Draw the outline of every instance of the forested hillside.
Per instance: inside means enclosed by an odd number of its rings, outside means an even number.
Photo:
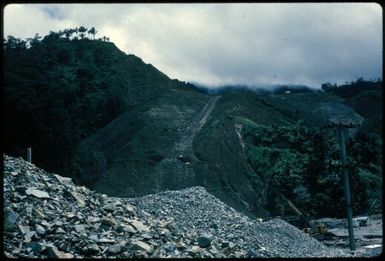
[[[34,162],[46,169],[70,175],[76,165],[73,160],[73,154],[80,141],[121,114],[158,97],[162,93],[173,88],[187,90],[186,84],[176,80],[171,80],[150,64],[145,64],[140,58],[133,55],[127,55],[121,51],[105,37],[94,40],[91,33],[87,38],[85,31],[76,33],[72,28],[59,32],[52,32],[42,39],[37,35],[33,38],[26,41],[9,36],[4,42],[4,102],[5,151],[13,155],[24,156],[26,147],[32,146]]]
[[[339,86],[328,83],[323,84],[322,88],[324,91],[333,93],[345,99],[344,103],[350,106],[358,113],[364,117],[365,119],[362,129],[368,133],[373,132],[379,135],[383,136],[383,129],[382,124],[383,110],[382,106],[383,102],[382,81],[379,79],[375,81],[367,81],[360,77],[356,82],[347,83]]]
[[[274,215],[295,215],[282,197],[288,198],[304,212],[314,216],[344,216],[345,201],[340,173],[341,169],[333,165],[340,159],[337,133],[331,129],[324,128],[328,119],[339,118],[347,118],[359,121],[362,118],[349,107],[343,104],[344,100],[337,96],[324,92],[273,95],[262,97],[251,93],[225,94],[214,111],[211,119],[196,139],[194,149],[201,160],[211,162],[217,169],[217,173],[238,172],[244,170],[248,178],[247,183],[251,184],[258,199],[258,204]],[[353,191],[354,213],[375,213],[382,210],[382,137],[359,128],[358,131],[348,132],[347,151],[348,161],[354,165],[349,169]],[[233,143],[238,143],[238,153],[244,157],[247,163],[230,154],[229,135],[232,131]],[[379,87],[376,92],[382,92]],[[219,146],[221,153],[217,153]],[[225,156],[227,150],[230,155]]]
[[[9,36],[4,42],[4,150],[10,156],[24,156],[26,147],[33,147],[33,163],[44,169],[72,177],[76,182],[112,196],[133,197],[166,190],[201,186],[228,204],[250,216],[269,216],[294,214],[282,197],[287,197],[306,213],[315,216],[345,216],[345,210],[340,171],[333,163],[339,160],[339,150],[337,136],[333,130],[324,128],[328,120],[350,119],[362,126],[347,133],[347,150],[355,214],[378,213],[382,207],[382,81],[359,80],[340,86],[327,83],[322,86],[322,90],[312,90],[303,86],[281,86],[273,92],[242,90],[230,86],[213,93],[188,83],[170,79],[151,65],[132,54],[125,54],[105,37],[95,39],[96,29],[78,31],[69,29],[59,32],[53,32],[41,39],[37,36],[26,41]],[[179,144],[188,144],[188,148],[180,151]],[[177,150],[181,155],[174,155]]]

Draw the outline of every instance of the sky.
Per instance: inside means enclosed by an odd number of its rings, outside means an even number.
[[[98,32],[97,37],[107,36],[120,49],[126,53],[138,56],[146,63],[150,63],[173,79],[206,85],[213,87],[231,84],[262,85],[277,84],[300,84],[317,87],[326,82],[341,84],[345,82],[354,81],[361,77],[368,79],[382,78],[382,7],[375,3],[277,3],[191,4],[183,4],[11,4],[4,7],[4,36],[12,35],[23,39],[34,36],[37,32],[42,36],[54,31],[83,26],[87,28],[95,27]]]

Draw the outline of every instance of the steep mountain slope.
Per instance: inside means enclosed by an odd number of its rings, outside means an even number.
[[[344,201],[338,169],[333,169],[331,163],[339,158],[338,143],[333,131],[321,128],[328,119],[350,119],[363,124],[363,128],[349,132],[347,144],[349,161],[357,165],[351,171],[355,213],[378,212],[381,208],[382,137],[370,133],[379,133],[378,124],[382,125],[382,100],[378,94],[383,92],[380,84],[367,95],[359,89],[347,98],[335,92],[311,91],[268,95],[250,91],[223,92],[220,96],[210,96],[197,91],[192,85],[171,79],[134,55],[127,55],[120,51],[111,43],[86,39],[70,40],[51,34],[29,48],[15,47],[7,42],[5,50],[5,151],[11,155],[21,156],[19,151],[28,146],[33,146],[33,161],[39,166],[73,177],[74,181],[111,196],[134,197],[162,191],[201,186],[224,202],[251,217],[293,214],[281,196],[287,197],[308,214],[316,215],[344,215]],[[374,97],[373,115],[369,109]]]
[[[176,143],[181,140],[193,121],[195,116],[200,112],[208,100],[208,97],[203,97],[199,94],[175,90],[175,93],[163,93],[156,99],[135,109],[123,114],[80,144],[78,156],[85,174],[81,175],[83,181],[92,178],[95,182],[91,181],[90,185],[103,192],[115,195],[126,196],[144,195],[150,192],[154,192],[169,188],[185,187],[189,182],[181,183],[185,176],[191,175],[182,162],[178,161],[172,154]],[[174,160],[167,165],[165,158]],[[174,165],[180,163],[182,165],[174,169]],[[86,175],[93,175],[92,177]]]
[[[267,214],[260,209],[268,210],[272,215],[294,214],[279,194],[284,194],[309,214],[330,214],[331,210],[343,209],[343,201],[332,201],[333,195],[337,195],[341,198],[343,194],[338,179],[321,185],[316,185],[323,175],[328,176],[334,171],[325,169],[328,164],[327,159],[332,159],[338,160],[339,154],[337,142],[331,131],[318,131],[330,118],[349,118],[361,122],[363,118],[341,102],[341,99],[328,93],[306,93],[273,95],[261,97],[250,92],[223,95],[213,112],[211,119],[205,126],[194,142],[194,150],[198,158],[208,166],[212,183],[206,182],[205,187],[220,198],[224,198],[221,193],[230,194],[238,196],[237,202],[243,204],[245,208],[258,215]],[[318,193],[326,192],[332,199],[318,198]],[[372,188],[376,193],[375,199],[380,195],[381,187]],[[316,140],[319,134],[322,138],[321,143]],[[380,172],[376,172],[376,177],[381,177]],[[329,154],[323,153],[328,148]],[[219,183],[225,189],[220,189]],[[332,190],[327,186],[334,186]],[[316,184],[312,181],[315,177]],[[329,205],[325,204],[330,201]]]
[[[222,97],[214,96],[199,110],[192,111],[172,101],[161,100],[146,111],[141,132],[130,134],[130,125],[134,116],[124,114],[80,144],[79,157],[85,160],[79,165],[91,167],[84,172],[98,175],[94,186],[98,191],[117,196],[136,196],[171,189],[178,189],[194,186],[202,186],[229,205],[250,216],[263,216],[292,214],[290,209],[282,199],[280,193],[291,199],[295,204],[313,215],[328,215],[332,212],[344,208],[343,193],[339,179],[329,180],[336,170],[327,169],[330,159],[338,160],[339,154],[338,144],[333,132],[319,129],[330,119],[350,119],[360,122],[364,119],[351,108],[343,104],[343,100],[334,94],[320,92],[314,93],[281,94],[262,97],[252,92],[226,93]],[[375,185],[363,178],[361,174],[357,174],[357,178],[352,181],[354,186],[360,186],[372,191],[371,196],[362,196],[362,192],[357,194],[356,211],[365,211],[369,209],[367,204],[381,197],[381,187],[379,183]],[[146,130],[150,125],[179,131],[162,133],[160,137]],[[373,180],[381,179],[381,172],[377,170],[370,170]],[[381,161],[379,156],[369,159],[375,166],[380,166]],[[353,149],[354,159],[362,158],[363,151],[359,152]],[[372,211],[377,211],[381,204],[375,203]],[[166,113],[151,114],[147,111],[165,111]],[[115,142],[119,137],[127,139],[123,142]],[[95,167],[95,163],[99,164],[103,162],[103,166]],[[336,195],[341,201],[332,200]],[[107,146],[101,147],[102,140]],[[90,155],[94,155],[93,159],[86,158]],[[186,147],[191,141],[193,146]],[[138,139],[142,141],[138,147]],[[344,215],[341,210],[338,215]]]
[[[20,156],[25,154],[24,149],[30,145],[33,149],[34,162],[47,169],[61,172],[70,175],[77,166],[73,159],[73,154],[80,141],[123,113],[130,111],[134,112],[143,111],[162,96],[166,105],[169,99],[178,99],[177,93],[191,93],[191,99],[185,104],[193,109],[206,99],[204,95],[190,91],[189,85],[176,80],[172,80],[149,64],[145,64],[141,59],[132,54],[127,55],[119,50],[113,43],[91,39],[73,40],[59,37],[57,33],[52,33],[40,41],[36,40],[32,42],[30,48],[26,48],[22,41],[9,37],[4,46],[4,78],[5,152]],[[198,101],[193,100],[196,96]]]

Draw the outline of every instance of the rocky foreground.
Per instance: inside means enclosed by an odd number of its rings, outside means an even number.
[[[340,250],[329,248],[286,222],[276,219],[265,222],[250,219],[224,204],[201,187],[194,187],[178,191],[169,191],[134,199],[109,197],[73,184],[71,179],[48,173],[23,160],[4,155],[4,229],[3,240],[5,255],[11,258],[23,257],[28,258],[100,258],[163,257],[208,258],[261,257],[324,257],[347,256]]]

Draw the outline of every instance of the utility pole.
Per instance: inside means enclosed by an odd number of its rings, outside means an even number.
[[[32,163],[32,151],[31,147],[28,147],[27,150],[27,161],[30,163]]]
[[[344,135],[343,128],[338,128],[340,145],[340,152],[342,168],[343,179],[345,195],[347,207],[348,228],[349,232],[349,237],[350,249],[351,251],[355,251],[355,245],[353,228],[352,219],[353,214],[352,213],[352,206],[350,189],[349,178],[347,170],[346,158],[345,141]]]
[[[351,122],[346,123],[342,122],[328,121],[326,128],[336,128],[338,132],[339,137],[340,149],[341,164],[343,180],[347,210],[347,219],[348,223],[349,241],[350,249],[353,253],[355,250],[355,242],[354,237],[353,224],[352,220],[353,214],[351,196],[349,181],[349,178],[347,170],[348,164],[347,165],[345,144],[344,129],[351,128],[355,128],[359,126],[359,124]]]

